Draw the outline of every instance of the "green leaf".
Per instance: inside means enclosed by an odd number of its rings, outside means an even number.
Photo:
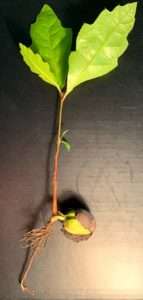
[[[69,59],[69,70],[67,84],[67,90],[66,95],[70,93],[76,86],[85,81],[102,76],[102,75],[106,74],[116,68],[118,64],[118,59],[123,53],[127,48],[128,44],[127,37],[129,33],[133,27],[135,19],[135,15],[137,3],[135,2],[122,6],[118,6],[110,12],[107,9],[103,10],[97,19],[93,24],[84,24],[81,29],[78,35],[76,43],[76,51],[71,52]]]
[[[69,129],[65,130],[64,130],[61,136],[62,138],[66,136],[65,135],[69,132]]]
[[[56,15],[52,9],[49,5],[45,4],[42,8],[39,14],[36,19],[36,22],[32,24],[30,29],[30,33],[32,40],[32,48],[34,52],[38,52],[44,61],[48,63],[51,71],[56,79],[57,82],[61,89],[64,87],[67,76],[68,70],[68,59],[71,47],[72,37],[72,30],[68,28],[64,28]]]
[[[48,63],[44,62],[40,56],[39,54],[35,54],[31,49],[32,48],[27,47],[24,45],[20,43],[19,46],[20,46],[20,50],[21,54],[23,57],[24,61],[29,67],[32,72],[36,74],[43,80],[46,82],[50,83],[50,84],[55,86],[60,92],[60,88],[57,82],[55,77],[51,71]]]
[[[71,150],[71,146],[69,142],[66,138],[63,137],[61,142],[65,147],[68,152]]]

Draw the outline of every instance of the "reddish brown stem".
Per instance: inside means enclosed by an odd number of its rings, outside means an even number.
[[[60,103],[59,114],[58,127],[56,141],[56,147],[54,159],[53,175],[52,180],[52,214],[53,216],[58,214],[58,200],[57,196],[58,182],[58,171],[59,157],[60,153],[61,139],[61,134],[62,120],[63,106],[65,98],[65,96],[64,94],[60,94],[60,98],[59,99]]]

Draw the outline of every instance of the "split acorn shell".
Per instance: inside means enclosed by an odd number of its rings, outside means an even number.
[[[87,240],[93,233],[95,231],[96,225],[95,219],[91,213],[83,209],[78,211],[71,210],[66,214],[64,219],[62,232],[63,231],[66,237],[78,242],[83,240]]]

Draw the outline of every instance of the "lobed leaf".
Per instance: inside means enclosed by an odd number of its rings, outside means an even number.
[[[43,80],[46,82],[47,82],[54,86],[60,91],[60,88],[56,79],[53,73],[51,72],[50,67],[48,63],[43,61],[41,57],[38,53],[34,53],[31,48],[27,47],[21,43],[18,45],[20,46],[20,50],[21,54],[23,57],[24,61],[29,67],[32,72],[36,74]]]
[[[48,63],[50,69],[56,79],[57,82],[61,89],[64,87],[67,76],[68,70],[68,59],[71,48],[72,36],[72,30],[68,28],[64,28],[55,13],[49,5],[45,4],[42,8],[36,19],[35,23],[31,24],[30,33],[32,41],[32,48],[34,52],[38,52],[44,61]]]
[[[133,27],[135,20],[135,16],[137,3],[135,2],[122,6],[118,6],[114,8],[111,12],[106,9],[102,11],[96,21],[92,24],[84,24],[81,29],[77,37],[76,46],[76,50],[71,53],[69,57],[69,70],[67,82],[67,90],[66,95],[70,93],[76,86],[85,81],[95,78],[99,77],[108,73],[118,66],[118,59],[124,52],[128,46],[127,36]]]

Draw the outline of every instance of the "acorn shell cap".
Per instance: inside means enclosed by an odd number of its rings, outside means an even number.
[[[87,211],[83,210],[85,211],[79,211],[76,216],[77,219],[81,224],[82,225],[86,228],[92,233],[95,231],[96,225],[95,219],[92,214]]]
[[[93,233],[94,232],[96,227],[96,223],[94,218],[92,214],[89,212],[85,210],[81,210],[75,213],[76,222],[77,220],[81,226],[83,226],[84,229],[85,227],[85,231],[87,230],[86,234],[76,234],[72,232],[72,228],[68,228],[68,226],[66,226],[65,227],[63,223],[63,226],[62,231],[66,237],[76,242],[84,241],[85,240],[89,239],[89,238]],[[67,225],[67,223],[68,219],[72,219],[74,214],[73,211],[69,212],[66,216],[67,216],[66,225]]]

